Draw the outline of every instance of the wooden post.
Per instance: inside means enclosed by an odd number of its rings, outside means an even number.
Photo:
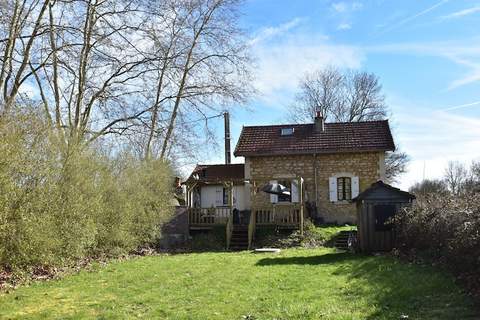
[[[233,211],[233,189],[234,183],[232,182],[234,181],[230,182],[229,195],[229,202],[230,210]]]
[[[300,176],[299,181],[299,186],[300,190],[299,194],[300,198],[300,230],[302,237],[304,233],[304,198],[303,194],[304,190],[303,184],[303,180]]]

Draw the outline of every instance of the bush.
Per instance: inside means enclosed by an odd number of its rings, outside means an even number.
[[[160,234],[160,226],[170,214],[169,201],[170,197],[171,175],[168,165],[159,161],[140,162],[128,152],[117,151],[115,156],[107,156],[100,147],[74,147],[64,142],[58,133],[52,130],[33,114],[22,114],[0,123],[0,244],[0,268],[24,270],[32,266],[55,266],[64,265],[82,258],[103,255],[118,255],[156,241]]]
[[[456,271],[463,272],[478,272],[480,268],[480,193],[457,196],[448,195],[438,196],[432,195],[428,197],[418,199],[415,205],[406,209],[400,215],[398,235],[400,243],[400,249],[411,251],[412,250],[427,254],[432,258],[446,263],[453,266]]]

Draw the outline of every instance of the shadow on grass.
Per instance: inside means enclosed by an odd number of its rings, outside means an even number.
[[[366,257],[363,255],[356,255],[345,252],[341,253],[332,253],[321,255],[316,256],[296,257],[285,257],[265,258],[260,260],[255,264],[258,266],[287,265],[317,265],[337,263],[342,262],[356,260],[364,259]]]
[[[390,257],[375,257],[366,255],[343,252],[312,256],[280,257],[263,258],[256,263],[258,267],[297,265],[329,266],[328,271],[329,276],[334,277],[338,276],[345,277],[349,285],[339,291],[340,295],[347,301],[358,299],[368,299],[376,307],[373,313],[365,315],[364,319],[368,320],[379,319],[398,319],[403,315],[407,315],[411,318],[428,320],[455,319],[479,319],[478,312],[474,309],[472,301],[457,288],[453,283],[451,275],[430,267],[406,264]]]

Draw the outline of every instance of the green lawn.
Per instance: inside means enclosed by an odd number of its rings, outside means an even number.
[[[121,262],[114,262],[104,267],[96,267],[94,272],[82,272],[57,281],[38,283],[0,296],[0,319],[60,318],[65,319],[93,318],[110,319],[140,318],[151,319],[366,319],[399,319],[401,315],[408,315],[410,319],[475,319],[471,303],[454,283],[451,277],[432,268],[401,263],[392,258],[355,255],[346,253],[338,253],[331,249],[290,249],[278,254],[226,253],[208,253],[144,257]]]

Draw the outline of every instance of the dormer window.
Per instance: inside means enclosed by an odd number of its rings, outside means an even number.
[[[293,135],[294,131],[294,128],[282,128],[281,131],[281,136],[288,136]]]

